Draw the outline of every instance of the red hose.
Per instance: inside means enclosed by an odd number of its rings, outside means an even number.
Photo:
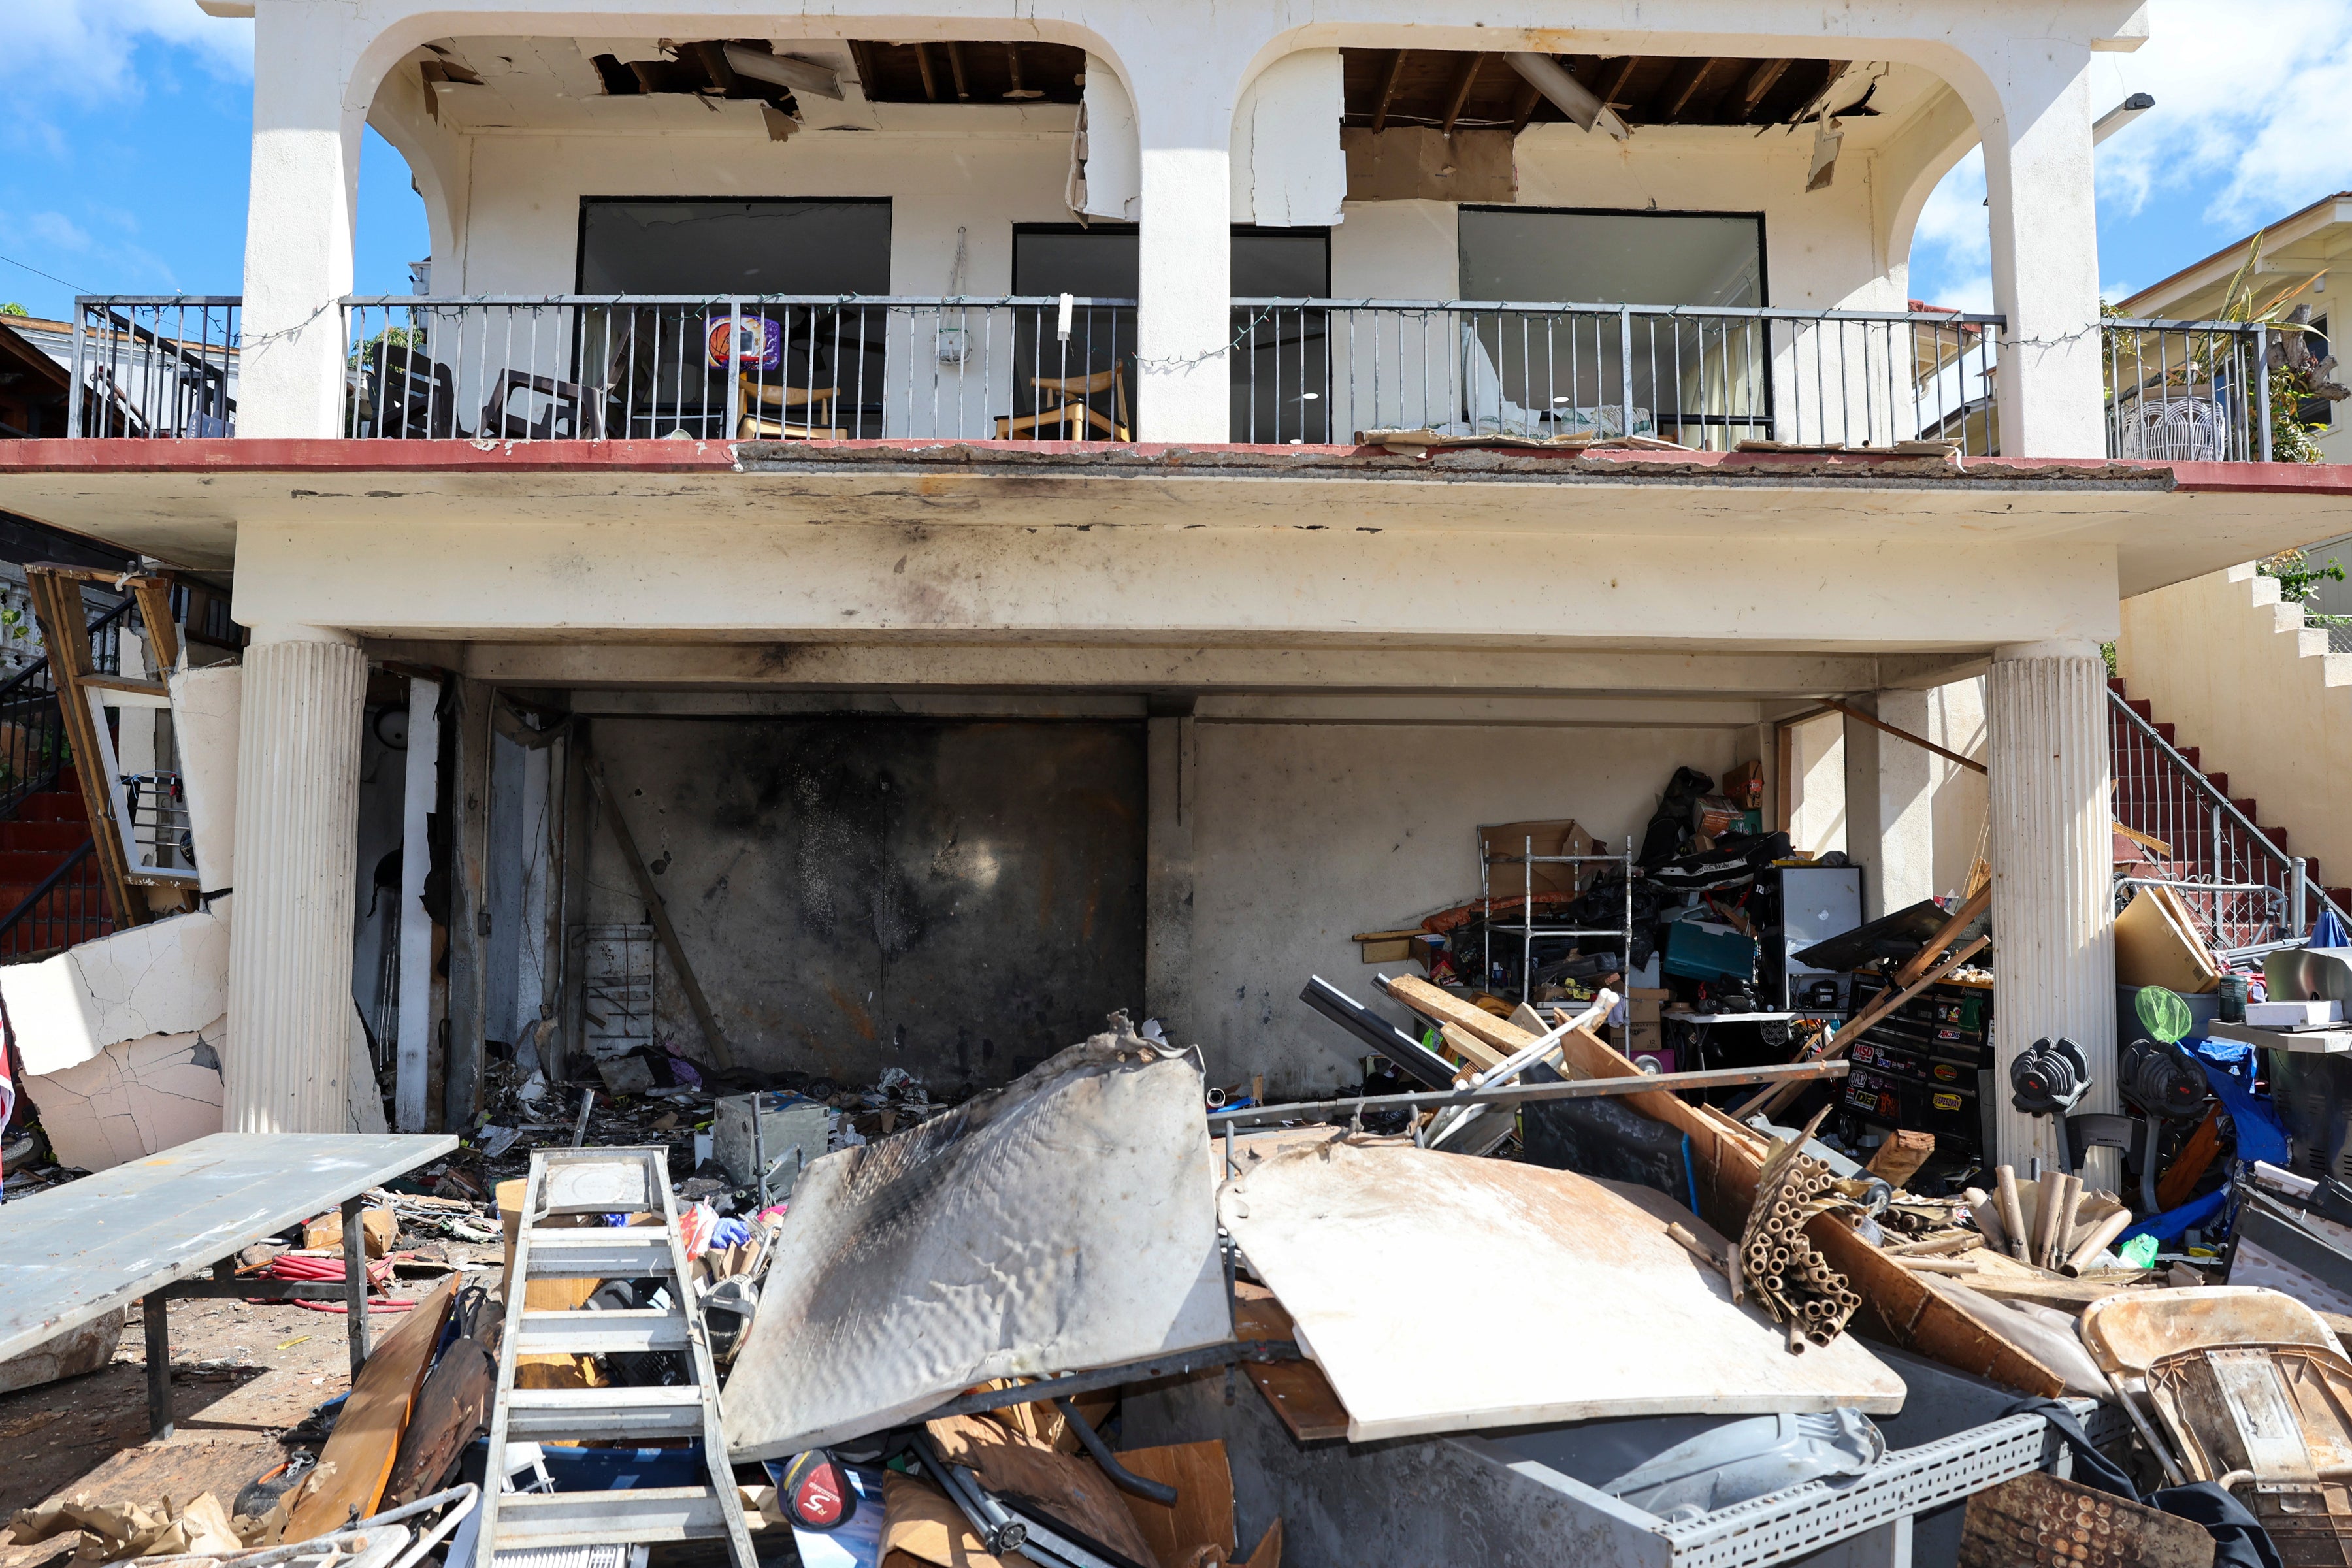
[[[347,1278],[343,1260],[339,1258],[288,1253],[272,1259],[254,1273],[257,1278],[293,1281],[340,1283]],[[391,1279],[391,1260],[383,1258],[368,1260],[363,1270],[367,1286],[373,1290],[381,1290]],[[297,1300],[288,1303],[313,1310],[348,1315],[348,1304],[308,1300]],[[394,1311],[410,1310],[415,1303],[409,1300],[377,1300],[366,1302],[370,1310]]]

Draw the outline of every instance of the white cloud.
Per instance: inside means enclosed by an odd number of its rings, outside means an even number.
[[[2210,222],[2246,230],[2302,207],[2328,192],[2352,187],[2352,142],[2341,134],[2342,108],[2352,101],[2352,8],[2336,0],[2237,0],[2217,5],[2210,0],[2150,0],[2150,40],[2135,53],[2097,57],[2093,80],[2101,109],[2137,90],[2153,94],[2157,108],[2103,145],[2098,161],[2101,195],[2127,212],[2137,212],[2157,194],[2182,191],[2210,192],[2203,216]]]
[[[86,252],[90,245],[89,236],[63,214],[53,211],[39,211],[30,215],[24,222],[26,230],[58,250],[68,252]]]
[[[253,23],[208,17],[192,0],[0,0],[0,95],[20,106],[41,100],[93,103],[137,98],[144,89],[136,68],[135,50],[149,39],[183,51],[215,75],[236,80],[250,79]]]

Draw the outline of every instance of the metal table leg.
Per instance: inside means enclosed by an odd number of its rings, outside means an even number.
[[[173,1436],[173,1415],[170,1382],[167,1296],[161,1289],[150,1291],[142,1300],[151,1440],[162,1440]]]
[[[366,1259],[363,1226],[364,1194],[346,1200],[341,1206],[347,1318],[347,1336],[351,1374],[354,1386],[370,1352],[367,1300]]]

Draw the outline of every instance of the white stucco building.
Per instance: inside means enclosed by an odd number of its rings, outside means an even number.
[[[249,0],[257,28],[253,187],[233,436],[24,442],[0,451],[0,505],[231,581],[246,651],[226,1076],[237,1125],[341,1124],[298,1088],[400,952],[404,1120],[470,1121],[491,1058],[544,1017],[575,1047],[609,931],[646,918],[587,764],[593,750],[736,1059],[865,1083],[884,1066],[987,1081],[1053,1050],[1108,1005],[1142,1006],[1206,1049],[1213,1081],[1334,1082],[1355,1049],[1295,1004],[1311,973],[1368,993],[1349,939],[1476,893],[1475,825],[1572,816],[1610,844],[1637,833],[1675,767],[1780,766],[1775,724],[1834,697],[1925,731],[1933,691],[1981,675],[2003,1052],[2048,1035],[2083,1041],[2109,1095],[2114,1039],[2104,665],[2122,598],[2330,531],[2344,479],[2263,464],[2253,411],[2215,393],[2231,443],[2190,461],[2111,460],[2092,193],[2093,55],[2137,47],[2146,21],[2131,0],[1985,0],[1826,7],[1796,0],[1495,1],[1440,17],[1384,0],[1308,6],[955,0],[931,8]],[[1877,911],[1937,892],[1937,773],[1866,731],[1847,746],[1845,839]],[[1982,320],[1906,313],[1912,227],[1938,177],[1984,146],[1997,311]],[[405,157],[431,221],[430,296],[352,302],[354,187],[363,123]],[[440,794],[438,891],[410,864],[399,907],[425,896],[448,952],[353,917],[402,828],[400,784]],[[699,1050],[698,1010],[661,960],[659,1034]],[[1469,441],[1452,453],[1357,444],[1358,431],[1406,428]],[[2005,1153],[2050,1152],[2042,1127],[2004,1112]],[[439,703],[439,775],[387,738],[428,734]],[[1557,438],[1633,434],[1652,444],[1585,449]],[[400,677],[438,681],[412,712]]]

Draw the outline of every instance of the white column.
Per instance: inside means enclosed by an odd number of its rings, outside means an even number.
[[[1995,308],[2008,319],[1995,380],[2000,449],[2003,456],[2097,458],[2105,453],[2099,315],[2099,289],[2087,47],[2020,34],[2006,40],[2005,79],[1995,82],[2000,109],[1983,128]]]
[[[2053,1169],[2060,1152],[2050,1119],[2017,1113],[2010,1105],[2006,1076],[2010,1062],[2036,1038],[2067,1037],[2082,1047],[2090,1066],[2092,1089],[2076,1112],[2116,1108],[2116,999],[2111,905],[2111,816],[2105,665],[2094,643],[2064,641],[2011,646],[1997,650],[1989,679],[1991,908],[1997,992],[1995,1040],[2000,1079],[1999,1159],[2022,1169],[2034,1154]]]
[[[340,300],[352,289],[357,174],[364,110],[349,107],[345,18],[352,8],[305,0],[256,0],[254,120],[236,433],[243,437],[326,437],[336,434],[342,414],[344,340]]]
[[[1139,226],[1138,357],[1138,437],[1150,442],[1223,443],[1230,440],[1231,241],[1231,142],[1244,46],[1225,37],[1199,38],[1160,32],[1148,26],[1118,51],[1136,116],[1139,153]]]
[[[358,795],[366,658],[349,634],[309,626],[257,626],[245,657],[238,761],[237,871],[229,965],[225,1129],[236,1131],[340,1132],[346,1129],[352,1013],[352,910],[355,895]]]
[[[1875,862],[1877,911],[1882,913],[1907,907],[1940,892],[1935,882],[1935,784],[1946,765],[1919,745],[1880,732],[1875,782],[1879,843]],[[1916,736],[1930,737],[1928,694],[1925,690],[1890,689],[1878,692],[1874,711],[1883,721]]]

